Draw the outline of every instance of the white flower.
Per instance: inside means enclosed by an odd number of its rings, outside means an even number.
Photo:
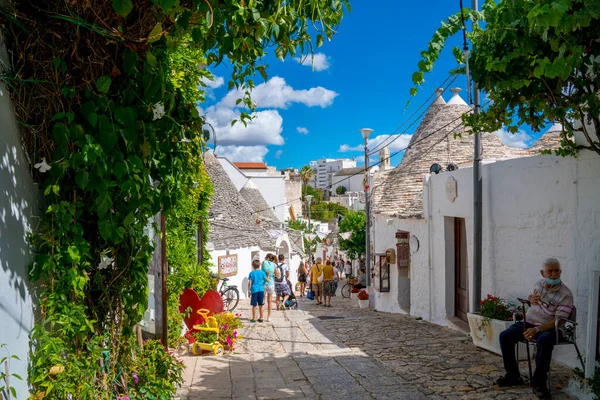
[[[103,255],[101,261],[98,265],[98,269],[101,270],[103,270],[114,264],[114,259]]]
[[[182,140],[181,138],[181,142],[184,143],[190,143],[191,141],[192,140],[186,137],[185,136]]]
[[[42,158],[42,161],[34,165],[34,168],[38,169],[41,173],[44,173],[50,170],[51,168],[51,166],[46,162],[45,158]]]
[[[164,107],[162,104],[158,103],[154,105],[153,111],[153,115],[154,113],[153,120],[156,120],[162,118],[165,114]]]

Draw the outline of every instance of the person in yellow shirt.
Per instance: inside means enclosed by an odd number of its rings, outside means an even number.
[[[330,260],[328,260],[323,268],[323,296],[325,303],[325,307],[331,307],[331,298],[333,293],[334,285],[334,268]]]
[[[310,270],[311,280],[311,287],[318,305],[322,304],[322,287],[323,285],[319,282],[318,278],[323,271],[322,261],[321,257],[316,259],[316,264],[314,264]]]

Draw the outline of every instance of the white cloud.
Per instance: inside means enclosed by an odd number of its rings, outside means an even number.
[[[314,87],[307,90],[297,90],[288,85],[283,78],[276,76],[267,81],[256,86],[252,91],[251,97],[257,108],[286,108],[295,103],[303,104],[309,107],[313,107],[317,106],[324,108],[330,106],[338,95],[336,92],[322,87]],[[232,108],[236,107],[236,101],[243,96],[243,90],[236,89],[229,92],[221,101],[217,106]]]
[[[240,118],[240,110],[217,106],[210,106],[205,112],[207,122],[215,129],[217,141],[217,145],[239,145],[243,146],[264,145],[284,145],[284,138],[281,136],[283,120],[277,110],[266,110],[257,112],[252,114],[254,118],[246,123],[246,126],[239,120],[232,126],[231,121]]]
[[[387,143],[387,146],[391,153],[403,150],[407,147],[413,135],[401,135],[400,137],[396,138],[397,135],[393,135],[383,134],[368,140],[368,148],[373,149],[378,148],[383,142]],[[342,144],[338,151],[341,152],[364,152],[364,143],[356,146],[351,146],[347,144]],[[391,135],[395,138],[390,138]]]
[[[235,146],[237,145],[224,146],[218,145],[216,149],[216,154],[227,158],[231,161],[262,162],[265,156],[268,152],[267,146]]]
[[[295,58],[296,61],[302,65],[313,67],[315,71],[319,72],[325,70],[327,70],[330,66],[329,61],[329,57],[322,53],[317,53],[313,55],[309,54],[300,58]]]
[[[307,128],[303,127],[297,127],[296,129],[298,133],[303,134],[305,135],[309,133],[309,130]]]
[[[509,132],[505,129],[500,129],[493,133],[495,133],[503,144],[510,147],[525,148],[529,147],[528,142],[532,139],[528,134],[521,130],[514,134]]]
[[[275,154],[275,158],[277,159],[281,159],[280,158],[283,153],[283,150],[277,150]]]
[[[214,89],[221,87],[224,83],[224,78],[219,76],[214,76],[213,78],[215,79],[211,80],[203,76],[200,80],[205,86],[209,88]]]

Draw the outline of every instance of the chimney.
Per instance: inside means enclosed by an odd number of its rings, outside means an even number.
[[[461,105],[468,106],[468,105],[462,98],[459,94],[461,90],[461,88],[456,87],[451,89],[452,94],[453,92],[453,97],[449,100],[447,104],[450,105]]]
[[[441,105],[446,104],[446,102],[442,96],[444,90],[443,88],[439,88],[434,91],[437,93],[437,96],[434,102],[432,103],[435,105]]]

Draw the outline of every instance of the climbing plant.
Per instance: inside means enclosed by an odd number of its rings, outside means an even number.
[[[488,106],[478,115],[465,115],[464,122],[476,133],[487,131],[491,132],[504,127],[513,133],[517,132],[520,125],[526,124],[535,132],[542,131],[549,123],[560,122],[565,130],[561,135],[561,147],[555,152],[560,155],[573,155],[582,148],[600,153],[600,100],[597,95],[597,72],[600,66],[599,54],[598,27],[600,20],[600,0],[542,0],[538,1],[516,0],[486,0],[480,13],[465,9],[464,16],[467,20],[478,21],[483,28],[475,28],[467,35],[472,47],[469,65],[473,80],[486,93]],[[411,90],[411,94],[416,94],[418,86],[424,82],[424,75],[430,71],[449,37],[462,29],[461,14],[457,13],[447,19],[435,33],[427,49],[421,53],[422,58],[413,77],[413,83],[417,86]],[[462,67],[453,72],[464,72],[464,55],[461,49],[456,48],[452,50]],[[575,131],[582,131],[586,144],[576,143],[573,136]]]
[[[30,270],[30,279],[40,285],[38,318],[31,334],[30,386],[35,398],[109,399],[136,392],[141,375],[135,373],[142,353],[132,334],[147,307],[147,270],[153,247],[143,228],[157,212],[173,213],[195,181],[188,168],[199,160],[209,131],[196,106],[203,96],[197,85],[206,68],[226,61],[232,65],[229,87],[244,89],[242,123],[249,118],[253,107],[250,98],[255,73],[267,78],[264,57],[271,48],[279,58],[311,51],[333,35],[349,2],[338,0],[294,0],[279,2],[252,0],[126,0],[71,2],[55,0],[35,2],[22,0],[10,8],[0,8],[4,32],[15,64],[0,75],[11,91],[26,151],[45,200],[40,226],[30,239],[37,254]],[[162,368],[160,387],[143,389],[148,393],[171,395],[181,378],[176,360],[168,356],[149,368]]]

